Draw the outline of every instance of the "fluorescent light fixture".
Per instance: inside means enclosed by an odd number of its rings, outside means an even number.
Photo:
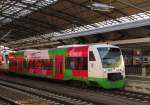
[[[115,9],[115,7],[105,4],[101,3],[93,2],[89,5],[87,6],[93,10],[102,11],[106,12],[110,12],[114,7]]]

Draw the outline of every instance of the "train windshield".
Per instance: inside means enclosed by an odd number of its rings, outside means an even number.
[[[119,48],[111,48],[107,47],[103,47],[101,48],[97,48],[100,55],[103,67],[104,68],[111,68],[114,67],[112,68],[117,67],[121,64],[121,53]]]

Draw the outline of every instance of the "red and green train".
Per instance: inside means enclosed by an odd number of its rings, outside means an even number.
[[[122,88],[125,86],[125,68],[122,54],[119,48],[119,47],[111,45],[105,44],[99,44],[97,45],[71,45],[61,46],[59,47],[46,50],[30,50],[18,51],[9,53],[9,64],[8,69],[3,69],[3,66],[0,67],[1,71],[6,71],[12,73],[20,74],[23,75],[36,76],[54,79],[68,81],[66,80],[77,81],[81,81],[87,84],[88,85],[92,85],[105,88],[107,89]]]

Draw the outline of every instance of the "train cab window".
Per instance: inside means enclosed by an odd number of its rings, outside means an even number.
[[[89,51],[89,61],[95,61],[96,60],[94,55],[93,51]]]

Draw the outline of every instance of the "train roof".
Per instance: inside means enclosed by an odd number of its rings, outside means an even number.
[[[77,44],[69,45],[59,46],[56,48],[63,48],[76,47],[83,47],[88,46],[101,47],[113,47],[118,48],[120,47],[108,44],[102,44],[98,43],[100,44]],[[47,49],[43,49],[39,50],[35,49],[29,49],[25,50],[19,50],[19,51],[28,52],[33,52],[40,51],[43,50],[41,51],[45,50],[49,50]],[[17,52],[18,52],[18,51],[17,51]]]
[[[17,50],[20,51],[37,51],[37,49],[26,49],[24,50]]]
[[[119,48],[119,47],[114,45],[108,44],[96,44],[92,46],[99,47],[110,47]]]
[[[79,47],[90,46],[87,44],[72,44],[74,45],[69,45],[59,46],[56,48],[64,48],[75,47]]]
[[[81,47],[88,46],[101,47],[113,47],[118,48],[120,47],[108,44],[72,44],[74,45],[69,45],[59,46],[56,48],[63,48],[76,47]]]

